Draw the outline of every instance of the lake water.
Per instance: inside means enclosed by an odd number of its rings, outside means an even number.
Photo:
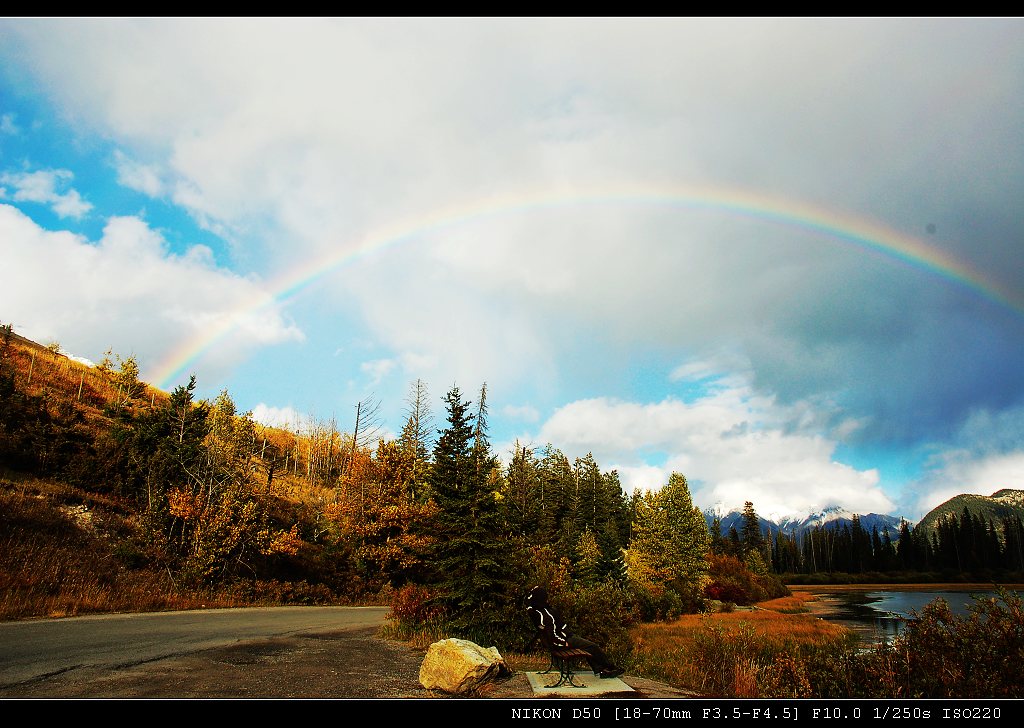
[[[819,594],[819,598],[827,600],[833,611],[828,617],[831,621],[841,622],[858,633],[863,641],[869,644],[877,643],[895,637],[902,629],[906,619],[921,611],[927,604],[938,598],[944,599],[956,614],[967,615],[975,596],[991,597],[996,595],[991,591],[936,590],[932,591],[894,591],[850,591]]]

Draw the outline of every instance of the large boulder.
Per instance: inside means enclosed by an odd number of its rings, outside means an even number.
[[[509,669],[496,647],[484,648],[470,641],[452,638],[431,644],[421,666],[419,675],[420,683],[427,689],[459,694],[473,692],[486,682],[508,674]]]

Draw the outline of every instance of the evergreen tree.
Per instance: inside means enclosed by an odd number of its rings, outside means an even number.
[[[569,460],[562,452],[549,444],[545,449],[541,465],[542,493],[541,532],[544,540],[567,552],[573,547],[577,535],[574,528],[576,480]]]
[[[590,529],[586,528],[581,534],[576,545],[573,571],[578,582],[591,587],[601,579],[601,569],[602,553],[597,541]]]
[[[196,381],[193,375],[187,385],[176,387],[165,404],[133,416],[124,408],[119,413],[119,419],[111,430],[110,460],[114,463],[119,493],[139,499],[151,514],[163,510],[165,492],[174,487],[194,487],[202,482],[201,474],[207,469],[207,455],[205,441],[210,430],[210,406],[206,403],[195,403],[194,396]]]
[[[852,573],[863,573],[871,567],[873,556],[871,535],[863,526],[858,514],[852,516],[849,532],[849,548],[850,558],[847,570]]]
[[[797,573],[800,569],[800,551],[798,547],[795,534],[786,535],[779,529],[775,534],[772,549],[772,568],[777,573]]]
[[[488,425],[487,421],[488,409],[486,400],[487,394],[487,387],[485,382],[481,388],[473,433],[473,455],[477,469],[478,477],[482,475],[483,469],[489,465],[491,456],[489,440],[487,433]]]
[[[722,555],[726,553],[726,543],[722,533],[722,525],[719,517],[715,515],[709,528],[710,543],[709,546],[711,552],[718,555]]]
[[[1005,545],[1002,563],[1005,568],[1015,571],[1024,571],[1024,523],[1018,515],[1003,517],[1003,529],[1005,537]]]
[[[731,525],[729,529],[725,546],[726,552],[727,554],[740,558],[743,551],[743,545],[739,533],[734,525]]]
[[[896,543],[896,553],[899,565],[902,570],[913,570],[917,568],[917,559],[915,558],[913,544],[909,526],[906,520],[901,520],[899,534]]]
[[[638,515],[642,505],[643,492],[639,488],[635,488],[629,495],[627,501],[627,513],[628,519],[627,544],[631,543],[634,537],[634,533],[635,525],[638,520]]]
[[[517,441],[514,446],[513,453],[505,474],[502,504],[503,520],[506,535],[513,537],[526,538],[534,536],[539,532],[543,499],[543,490],[539,463],[531,450]]]
[[[740,535],[742,544],[742,549],[744,556],[751,551],[756,551],[760,552],[763,548],[765,542],[760,524],[760,520],[751,501],[746,501],[742,513],[742,523]]]
[[[972,572],[979,567],[978,550],[977,524],[975,519],[968,509],[964,507],[959,522],[960,526],[958,536],[958,551],[961,557],[962,569],[967,572]]]
[[[601,551],[600,574],[604,576],[620,570],[618,563],[621,559],[621,551],[628,542],[628,531],[626,505],[616,472],[602,474],[592,454],[588,453],[585,458],[577,458],[574,464],[575,487],[573,528],[576,533],[591,532],[596,539]]]
[[[896,556],[894,547],[891,536],[889,527],[887,525],[883,531],[882,540],[882,555],[879,561],[881,570],[884,571],[893,571],[896,567]]]
[[[604,558],[604,564],[601,568],[606,569],[606,575],[618,579],[624,574],[623,551],[628,545],[630,524],[628,499],[622,488],[617,471],[613,471],[601,474],[601,484],[608,513],[604,522],[597,524],[598,538]]]
[[[709,548],[709,536],[706,522],[699,508],[694,506],[685,476],[678,473],[672,473],[667,484],[657,494],[666,512],[671,539],[669,550],[675,565],[674,569],[676,578],[691,588],[699,583],[701,592],[707,572],[706,555]]]
[[[474,424],[474,417],[468,410],[470,402],[463,402],[458,387],[454,387],[445,397],[448,427],[442,431],[435,447],[429,483],[438,511],[435,521],[433,553],[434,583],[437,591],[436,602],[443,608],[449,624],[467,638],[485,639],[494,631],[498,612],[505,607],[505,573],[499,536],[498,503],[490,480],[491,470],[486,465],[494,460],[486,446],[486,428]]]

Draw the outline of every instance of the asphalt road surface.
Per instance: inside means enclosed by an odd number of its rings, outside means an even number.
[[[443,693],[425,690],[418,678],[425,651],[400,642],[382,639],[376,636],[388,610],[383,607],[280,607],[93,616],[16,622],[0,622],[0,699],[117,699],[90,702],[104,706],[131,706],[136,699],[164,699],[161,714],[193,699],[388,699],[391,707],[401,702],[419,721],[424,699],[451,697]],[[516,672],[510,678],[487,684],[468,703],[480,704],[475,698],[532,699],[536,696],[525,672]],[[640,677],[624,677],[635,698],[692,698],[694,694]]]
[[[9,696],[45,694],[48,684],[59,686],[170,658],[187,658],[214,650],[258,643],[268,644],[342,633],[367,636],[383,623],[387,611],[386,607],[278,607],[91,616],[72,618],[0,623],[0,695]]]

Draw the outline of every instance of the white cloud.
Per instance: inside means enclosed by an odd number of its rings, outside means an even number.
[[[690,357],[669,372],[669,382],[705,382],[706,386],[743,387],[754,375],[749,357],[737,343],[733,342],[728,344],[714,347],[699,357]]]
[[[625,491],[630,492],[637,489],[642,490],[657,490],[667,483],[672,471],[663,467],[643,464],[637,465],[628,465],[618,464],[608,467],[599,462],[604,471],[616,470]]]
[[[404,371],[414,377],[419,378],[424,378],[425,373],[429,372],[435,369],[438,363],[436,355],[413,352],[404,352],[401,356],[401,363]]]
[[[931,443],[923,449],[929,454],[922,475],[915,483],[910,484],[904,496],[907,511],[919,518],[936,506],[957,495],[964,494],[990,495],[1003,488],[1024,489],[1024,450],[1020,447],[1024,437],[1024,405],[999,411],[981,409],[975,410],[959,430],[947,441]]]
[[[118,182],[122,185],[155,198],[164,194],[165,188],[160,169],[154,165],[147,165],[133,160],[120,150],[115,150],[113,163],[117,172]]]
[[[756,397],[748,389],[730,388],[687,403],[670,398],[650,405],[599,398],[574,402],[559,409],[541,428],[536,440],[556,443],[567,452],[593,452],[603,469],[617,469],[626,487],[657,488],[667,482],[670,472],[679,471],[689,479],[696,503],[704,507],[720,504],[733,508],[750,499],[761,514],[781,516],[837,505],[858,512],[889,512],[894,506],[878,485],[878,472],[857,470],[834,459],[835,443],[818,436],[788,432],[783,426],[792,414],[767,399]]]
[[[82,199],[77,190],[67,187],[74,175],[69,170],[57,169],[18,173],[6,172],[0,176],[0,183],[14,186],[15,191],[11,198],[15,201],[27,201],[48,204],[55,213],[63,218],[69,217],[77,219],[81,218],[93,208],[92,204]]]
[[[380,383],[383,379],[395,369],[397,362],[393,359],[379,359],[365,362],[360,365],[361,371],[370,377],[369,386],[375,386]]]
[[[1009,453],[974,456],[962,452],[946,454],[943,465],[928,474],[925,481],[926,489],[918,492],[914,506],[917,513],[923,515],[938,505],[959,494],[973,494],[989,496],[1001,489],[1006,488],[1024,490],[1024,450]]]
[[[540,414],[536,408],[527,404],[525,405],[507,405],[503,407],[501,411],[504,416],[511,419],[528,422],[536,422],[540,419]]]
[[[8,275],[0,291],[0,309],[17,330],[37,340],[56,340],[69,349],[95,358],[109,346],[122,353],[135,352],[145,375],[184,345],[234,322],[223,343],[221,365],[258,346],[298,340],[303,336],[255,281],[213,266],[202,248],[177,256],[169,254],[164,239],[137,217],[110,218],[96,244],[67,231],[46,231],[15,207],[0,204],[0,258],[14,275]]]
[[[279,428],[293,431],[299,431],[305,418],[296,410],[290,406],[280,407],[269,406],[261,402],[252,409],[252,416],[255,421],[266,426]]]
[[[0,133],[11,135],[17,135],[20,131],[20,130],[15,121],[15,115],[12,113],[4,113],[0,118]]]
[[[715,378],[720,375],[721,369],[713,365],[710,361],[705,359],[698,360],[694,359],[686,362],[678,366],[670,372],[669,377],[670,381],[698,381],[702,379]]]

